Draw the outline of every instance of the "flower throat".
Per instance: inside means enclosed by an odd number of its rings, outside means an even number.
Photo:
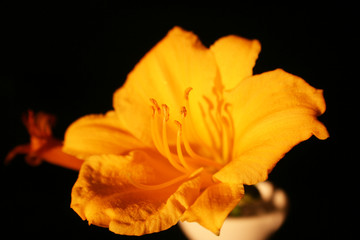
[[[156,185],[147,185],[136,182],[130,178],[130,182],[139,189],[152,190],[159,189],[173,185],[179,182],[199,175],[202,171],[206,171],[214,173],[223,167],[227,162],[231,160],[234,136],[234,126],[232,117],[229,109],[231,104],[225,104],[221,92],[214,88],[214,93],[216,97],[216,104],[213,104],[209,98],[202,96],[206,103],[205,107],[199,104],[204,126],[209,134],[211,145],[204,144],[204,140],[198,139],[201,144],[201,148],[209,153],[210,158],[197,153],[193,148],[186,135],[187,127],[187,123],[191,123],[194,126],[190,111],[189,95],[193,88],[186,88],[185,95],[186,105],[181,107],[180,111],[181,115],[181,119],[173,121],[177,125],[176,147],[170,148],[168,140],[168,127],[170,116],[170,108],[165,104],[159,105],[155,98],[150,98],[151,107],[152,111],[150,123],[150,129],[153,142],[156,148],[161,155],[166,158],[173,167],[183,174],[178,177],[166,182]],[[184,121],[188,118],[189,121]]]
[[[189,95],[193,88],[186,88],[185,95],[186,105],[181,107],[180,112],[181,119],[173,121],[177,126],[176,153],[172,152],[169,146],[167,132],[167,126],[170,116],[170,108],[165,104],[159,105],[155,99],[150,98],[152,112],[151,119],[151,135],[156,149],[178,170],[182,172],[186,172],[195,166],[212,167],[218,170],[225,164],[231,160],[234,138],[234,125],[230,110],[231,105],[227,103],[225,104],[222,96],[222,92],[214,89],[214,93],[216,97],[216,104],[213,104],[210,99],[203,95],[204,105],[199,104],[204,127],[209,135],[210,145],[204,143],[203,139],[199,139],[200,147],[203,151],[209,152],[206,156],[195,152],[191,144],[186,136],[189,130],[189,123],[194,126],[194,119],[192,119],[190,110]]]

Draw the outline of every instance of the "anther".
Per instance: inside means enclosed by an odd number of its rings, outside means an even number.
[[[184,119],[185,118],[187,114],[187,110],[185,106],[182,107],[180,113],[181,111],[181,115]]]
[[[155,108],[158,112],[158,114],[161,114],[161,109],[158,104],[156,100],[152,98],[150,98],[151,103],[153,104]]]
[[[182,125],[179,121],[175,120],[174,121],[178,128],[180,132],[181,135],[182,129]]]
[[[189,87],[185,90],[185,99],[188,100],[189,100],[189,94],[192,89],[193,88]]]
[[[169,119],[169,108],[166,104],[162,104],[162,108],[164,115],[165,122],[166,121],[170,120]]]

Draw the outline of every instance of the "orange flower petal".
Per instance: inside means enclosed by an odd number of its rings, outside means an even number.
[[[70,125],[65,134],[65,137],[63,151],[79,158],[84,159],[92,155],[101,154],[120,154],[138,148],[143,147],[142,143],[130,134],[123,128],[114,112],[110,111],[105,115],[89,115],[79,119]]]
[[[227,96],[233,107],[233,120],[235,124],[235,140],[233,160],[213,176],[223,182],[228,182],[248,184],[254,184],[266,180],[268,174],[279,160],[295,145],[309,138],[314,135],[320,139],[325,139],[329,136],[327,131],[323,124],[317,120],[317,116],[321,115],[326,110],[325,102],[322,94],[322,90],[318,90],[312,87],[302,79],[279,69],[273,71],[251,77],[244,80]]]
[[[150,98],[154,99],[160,104],[166,104],[170,110],[170,120],[181,120],[181,107],[185,105],[185,92],[190,86],[193,90],[191,96],[192,106],[197,109],[193,111],[201,117],[201,113],[197,101],[203,101],[203,95],[210,96],[214,85],[215,81],[219,76],[213,54],[207,48],[202,45],[197,36],[190,32],[185,31],[178,27],[175,27],[150,51],[145,55],[128,76],[126,82],[123,87],[116,91],[114,95],[114,106],[115,110],[126,127],[135,136],[145,142],[151,144],[152,140],[151,135],[149,130],[150,126],[151,110]],[[169,139],[170,143],[175,143],[177,127],[175,124],[169,124],[168,129],[169,135],[175,136]]]
[[[198,177],[192,179],[187,181],[180,181],[172,185],[154,190],[146,190],[135,187],[134,182],[141,184],[150,185],[159,184],[182,175],[157,153],[153,152],[144,152],[136,151],[127,156],[108,155],[96,156],[90,157],[84,164],[80,171],[79,177],[72,190],[72,198],[71,207],[80,215],[83,220],[87,219],[90,224],[107,227],[112,231],[118,234],[131,235],[141,235],[160,231],[168,228],[177,223],[180,217],[187,208],[192,204],[199,195],[200,187],[200,182]]]
[[[241,82],[244,78],[252,76],[253,72],[253,68],[258,57],[261,47],[259,40],[251,40],[236,36],[232,35],[218,39],[209,49],[214,53],[221,77],[221,80],[225,87],[225,89],[231,89]]]
[[[244,194],[244,189],[243,185],[232,184],[222,183],[217,183],[207,188],[189,209],[187,209],[181,219],[181,221],[197,222],[217,235],[221,234],[220,233],[220,229],[228,215],[240,201]]]

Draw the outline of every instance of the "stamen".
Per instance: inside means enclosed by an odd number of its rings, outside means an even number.
[[[215,161],[211,160],[210,160],[195,153],[191,147],[187,139],[183,136],[182,138],[186,152],[188,153],[191,158],[195,160],[202,165],[207,166],[211,166],[217,168],[215,169],[219,169],[223,167],[223,165]]]
[[[181,134],[181,135],[184,145],[186,151],[191,158],[195,160],[199,163],[206,166],[211,166],[216,168],[219,169],[223,166],[222,165],[216,162],[203,157],[195,153],[191,147],[187,139],[184,135],[185,134]],[[185,128],[185,118],[187,114],[187,110],[186,107],[182,107],[181,110],[182,119],[182,123],[183,124],[179,123],[182,127],[183,128]]]
[[[158,124],[155,122],[157,121],[156,117],[157,111],[154,109],[156,108],[152,106],[153,112],[153,114],[150,121],[151,126],[150,127],[152,138],[152,139],[157,150],[162,154],[164,154],[162,150],[163,149],[163,145],[160,138],[159,133]]]
[[[222,156],[225,163],[228,162],[229,158],[231,141],[229,136],[231,133],[229,130],[229,125],[226,118],[224,117],[222,118],[224,125],[223,123],[224,134],[222,134]]]
[[[148,185],[139,183],[133,180],[131,176],[128,177],[129,182],[134,186],[137,188],[144,190],[157,190],[165,188],[173,185],[181,181],[185,180],[190,176],[187,174],[185,174],[171,180],[160,184],[154,185]]]
[[[160,116],[161,113],[161,109],[158,104],[156,100],[152,98],[150,98],[151,103],[152,103]]]
[[[201,173],[204,169],[205,168],[201,167],[199,168],[193,172],[189,175],[189,178],[193,178],[194,177]]]
[[[189,94],[192,89],[193,88],[189,87],[185,90],[185,98],[188,102],[189,98]]]
[[[210,100],[210,99],[205,96],[203,96],[203,97],[207,103],[208,105],[208,111],[210,119],[216,129],[217,132],[220,132],[221,127],[221,123],[218,122],[220,121],[216,121],[213,115],[212,111],[214,108],[214,106]],[[217,113],[216,115],[218,115]]]
[[[179,159],[181,163],[186,169],[190,169],[191,168],[187,163],[184,158],[181,147],[181,139],[182,131],[182,127],[181,123],[175,120],[175,124],[176,123],[178,127],[177,138],[177,152]]]
[[[182,119],[183,119],[188,115],[189,115],[188,120],[188,122],[189,120],[192,126],[194,124],[191,112],[189,100],[189,95],[192,90],[191,86],[190,88],[189,86],[185,91],[185,98],[186,102],[185,107],[183,106],[181,110]],[[199,141],[202,141],[200,140],[202,139],[198,138]]]
[[[190,173],[182,175],[176,178],[170,180],[166,182],[160,184],[152,185],[142,184],[135,181],[133,179],[129,173],[128,179],[130,183],[131,184],[137,188],[144,190],[157,190],[169,187],[182,181],[184,181],[195,177],[201,173],[201,172],[205,169],[201,167]]]
[[[225,129],[227,137],[228,148],[227,151],[228,151],[227,160],[228,161],[230,160],[232,156],[231,155],[233,151],[234,137],[234,132],[235,132],[233,119],[231,114],[229,111],[230,104],[225,104],[224,109],[226,114],[223,118],[223,122],[225,123]]]
[[[162,154],[164,154],[162,148],[163,150],[163,145],[161,141],[161,137],[159,135],[159,129],[158,127],[156,115],[161,115],[161,110],[156,100],[152,98],[150,98],[151,103],[153,104],[152,109],[152,116],[150,121],[151,127],[150,125],[151,131],[152,139],[157,150]]]
[[[203,150],[211,154],[211,158],[204,157],[196,153],[191,146],[186,136],[193,129],[186,129],[185,123],[192,125],[194,120],[191,116],[190,109],[189,95],[193,88],[190,87],[185,90],[185,95],[186,105],[181,108],[180,112],[181,116],[181,121],[174,121],[178,128],[176,142],[176,150],[177,154],[171,152],[168,140],[167,131],[167,123],[170,117],[169,108],[166,104],[159,105],[155,99],[151,98],[152,107],[151,132],[154,144],[157,149],[169,162],[177,170],[184,173],[184,175],[161,184],[148,186],[138,183],[132,183],[138,188],[151,190],[166,187],[195,174],[203,170],[197,170],[190,175],[190,171],[194,170],[194,166],[202,166],[211,171],[221,169],[227,162],[231,160],[233,148],[234,134],[234,125],[232,117],[229,110],[230,104],[225,103],[221,92],[214,92],[216,99],[214,103],[210,98],[203,96],[205,104],[199,103],[200,112],[202,116],[204,125],[209,135],[210,145],[204,143],[201,145]],[[195,133],[190,136],[198,137]]]
[[[207,115],[204,109],[200,103],[199,104],[199,105],[201,112],[204,124],[204,125],[206,128],[207,132],[209,135],[211,142],[211,143],[213,147],[214,148],[218,150],[219,150],[217,146],[218,144],[216,142],[214,134],[213,136],[213,131],[210,126],[210,125],[206,117]]]
[[[162,105],[163,109],[162,109],[164,114],[163,121],[162,133],[163,147],[165,154],[165,155],[172,166],[176,168],[178,170],[185,173],[187,172],[186,169],[179,164],[173,157],[170,151],[167,138],[167,131],[166,124],[169,119],[169,109],[167,105],[164,104]]]
[[[169,112],[169,108],[166,104],[162,104],[162,108],[164,116],[164,120],[167,122],[169,119],[169,114],[170,116]]]
[[[203,98],[207,103],[209,107],[209,109],[210,111],[214,109],[214,105],[213,104],[209,98],[205,96],[203,96]]]
[[[233,136],[234,134],[235,129],[234,126],[234,122],[232,116],[232,115],[229,110],[229,109],[231,106],[232,105],[228,103],[227,104],[226,103],[224,107],[225,111],[226,115],[227,113],[227,117],[226,119],[228,120],[231,133],[232,133]]]
[[[181,109],[181,115],[183,119],[185,118],[187,114],[187,110],[186,107],[183,106]]]

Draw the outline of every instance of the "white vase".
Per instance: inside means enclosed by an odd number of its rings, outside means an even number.
[[[180,227],[187,237],[191,240],[263,240],[268,238],[273,233],[280,228],[286,218],[288,203],[287,196],[283,190],[274,188],[273,184],[269,182],[263,182],[256,185],[260,193],[261,197],[264,201],[270,201],[274,204],[275,208],[273,211],[260,215],[240,217],[228,217],[225,221],[220,232],[220,236],[217,236],[197,223],[183,222],[179,222]]]

